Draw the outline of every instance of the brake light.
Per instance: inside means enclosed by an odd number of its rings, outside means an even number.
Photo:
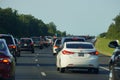
[[[0,63],[4,63],[8,64],[12,61],[7,57],[2,56],[1,58],[0,56]]]
[[[8,45],[9,48],[14,49],[17,47],[14,45]]]
[[[93,52],[91,52],[88,54],[94,55],[98,55],[100,53],[97,51]]]
[[[31,41],[30,45],[34,45],[33,41],[32,43]]]
[[[64,50],[61,52],[65,55],[68,55],[73,54],[75,53],[70,51]]]
[[[58,46],[54,46],[54,48],[58,48]]]
[[[6,58],[4,58],[2,62],[5,63],[9,63],[10,61],[10,59]]]

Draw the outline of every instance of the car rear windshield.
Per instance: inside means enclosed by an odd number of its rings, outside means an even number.
[[[23,39],[22,38],[21,43],[27,43],[27,44],[31,43],[31,40],[27,39]]]
[[[66,47],[69,48],[74,48],[87,49],[93,49],[94,47],[90,44],[66,44]]]
[[[8,36],[0,36],[1,39],[5,39],[7,44],[9,45],[10,44],[14,44],[12,38]]]

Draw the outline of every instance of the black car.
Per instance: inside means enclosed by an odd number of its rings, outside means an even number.
[[[109,80],[120,80],[120,46],[118,40],[114,41],[111,41],[109,44],[110,49],[111,48],[115,48],[115,49],[110,59],[109,64],[109,68],[110,72],[109,76]]]
[[[20,41],[20,50],[23,51],[32,51],[30,52],[34,53],[34,43],[32,39],[33,38],[21,38]]]
[[[5,80],[3,79],[8,80],[15,80],[15,60],[13,56],[10,52],[8,48],[5,40],[4,39],[0,39],[0,80]]]
[[[19,58],[21,54],[19,53],[21,52],[20,48],[20,44],[18,39],[16,38],[14,38],[17,50],[17,54],[16,54]]]
[[[16,62],[17,60],[17,49],[14,38],[12,35],[8,34],[0,34],[0,39],[5,39],[8,47],[12,55],[14,56]]]

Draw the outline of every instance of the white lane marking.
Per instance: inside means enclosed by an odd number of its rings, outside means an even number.
[[[46,76],[46,73],[45,72],[41,72],[42,77],[43,76]]]
[[[39,59],[35,59],[36,63],[38,60]]]
[[[100,68],[105,70],[108,71],[109,71],[109,69],[104,67],[100,66]]]

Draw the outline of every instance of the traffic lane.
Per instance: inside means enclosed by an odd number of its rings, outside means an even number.
[[[37,65],[35,61],[35,59],[36,53],[33,53],[24,51],[22,52],[21,53],[21,57],[18,57],[18,60],[16,66],[16,74],[15,79],[18,80],[40,80],[41,78],[40,74],[39,73],[37,67],[36,69]]]
[[[79,70],[81,71],[66,71],[65,73],[61,73],[56,70],[56,67],[52,66],[54,67],[50,66],[46,65],[48,66],[40,66],[39,69],[40,72],[43,77],[41,78],[48,80],[69,80],[67,79],[71,80],[75,79],[76,80],[81,80],[79,79],[84,80],[108,80],[108,71],[103,70],[101,69],[99,74],[88,73],[88,71],[84,70],[86,71]]]
[[[42,76],[47,80],[67,80],[65,79],[74,80],[72,79],[80,80],[78,79],[87,80],[97,80],[95,79],[100,80],[108,80],[108,75],[109,71],[105,69],[108,69],[107,65],[107,61],[108,61],[105,56],[100,56],[100,61],[99,59],[100,65],[100,70],[99,74],[92,74],[87,72],[89,71],[84,71],[82,70],[74,72],[68,71],[64,73],[59,73],[56,69],[55,61],[56,63],[56,61],[54,56],[52,56],[52,52],[48,49],[43,49],[42,51],[37,54],[38,58],[38,61],[37,62],[39,66],[39,71],[40,71]],[[104,67],[103,65],[104,63]]]
[[[99,57],[100,68],[105,70],[108,71],[109,71],[108,64],[109,64],[110,56],[108,56],[100,54]]]

